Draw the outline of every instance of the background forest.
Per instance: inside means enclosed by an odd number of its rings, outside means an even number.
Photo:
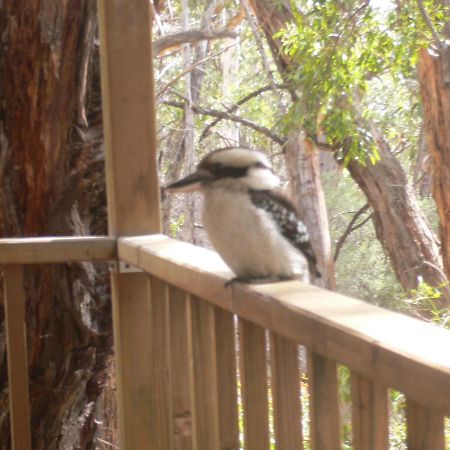
[[[447,0],[424,1],[288,0],[169,0],[154,3],[154,43],[160,177],[162,186],[191,171],[201,157],[213,149],[229,146],[246,146],[265,150],[298,205],[310,230],[323,274],[323,286],[392,309],[401,310],[445,326],[449,326],[450,218],[450,31]],[[0,228],[2,236],[107,234],[96,1],[6,0],[0,4],[3,49],[0,55],[0,168],[2,188],[0,194]],[[30,354],[34,449],[108,449],[117,448],[108,271],[105,265],[88,263],[30,269],[27,278]],[[199,245],[209,246],[201,224],[201,197],[163,197],[164,232]],[[4,331],[0,337],[0,411],[7,411],[7,392]],[[0,414],[0,448],[8,448],[8,414]],[[391,441],[392,449],[406,448],[401,426]],[[395,412],[402,415],[402,398],[394,399]],[[349,436],[345,436],[346,448],[352,448]]]

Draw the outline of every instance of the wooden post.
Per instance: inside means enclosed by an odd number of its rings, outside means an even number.
[[[352,373],[351,378],[353,446],[355,450],[389,450],[389,426],[388,393],[385,387],[375,383],[356,373]]]
[[[98,4],[101,60],[101,73],[107,190],[108,198],[108,217],[110,234],[114,236],[134,235],[156,233],[161,230],[160,219],[160,193],[158,180],[156,154],[157,143],[151,38],[152,19],[149,2],[145,0],[99,0]]]
[[[101,72],[109,230],[113,237],[160,232],[160,201],[156,157],[156,134],[151,39],[152,18],[149,0],[98,0],[101,63]],[[112,272],[114,331],[118,388],[118,398],[121,450],[148,450],[170,448],[170,436],[165,435],[170,427],[164,422],[169,415],[158,416],[154,407],[159,398],[157,391],[160,378],[154,359],[154,337],[151,318],[155,292],[164,295],[164,289],[154,289],[147,274],[123,272],[119,266]]]
[[[9,401],[10,409],[12,450],[31,450],[31,433],[28,376],[27,348],[25,322],[25,294],[23,286],[23,266],[5,266],[4,271],[5,316],[8,368]]]
[[[240,344],[239,348],[240,370],[242,393],[242,401],[244,416],[244,447],[249,450],[267,450],[270,448],[269,435],[269,420],[267,366],[266,349],[265,330],[257,325],[245,320],[239,319],[239,339]]]
[[[273,400],[273,406],[274,428],[277,450],[298,450],[303,449],[302,422],[302,417],[300,391],[300,370],[298,349],[298,345],[274,333],[270,333],[270,340],[271,362],[271,384]]]
[[[219,431],[220,439],[220,449],[236,450],[240,448],[239,433],[237,374],[236,343],[235,332],[235,319],[233,314],[221,308],[215,308],[216,350],[217,365],[218,387]]]
[[[337,368],[335,362],[327,359],[314,352],[310,352],[308,362],[310,401],[311,431],[312,450],[338,450],[341,448],[340,441],[340,431],[338,389]]]
[[[193,423],[194,431],[193,442],[195,450],[213,450],[219,448],[218,386],[217,381],[217,370],[216,347],[214,313],[214,307],[199,298],[190,296],[188,311],[189,349],[191,364],[190,380],[193,403]]]
[[[188,314],[188,294],[174,287],[169,287],[169,314],[170,320],[169,329],[171,369],[172,369],[171,383],[172,395],[172,429],[174,446],[174,450],[193,450],[192,402],[190,372],[191,365],[189,343]]]
[[[440,414],[433,411],[411,400],[407,399],[406,415],[407,425],[407,446],[408,450],[444,450],[446,446],[444,428],[444,417]]]

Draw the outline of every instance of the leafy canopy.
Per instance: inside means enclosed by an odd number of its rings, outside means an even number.
[[[324,135],[330,145],[341,148],[344,163],[354,158],[365,164],[367,156],[374,162],[378,159],[376,147],[365,119],[368,113],[362,103],[371,79],[389,71],[393,77],[414,77],[418,48],[429,44],[431,35],[418,9],[416,2],[405,2],[400,11],[380,11],[367,1],[341,0],[336,1],[324,0],[306,1],[292,3],[295,21],[277,34],[283,41],[283,49],[293,62],[289,78],[292,85],[297,91],[299,99],[293,106],[287,118],[287,127],[302,125],[308,134],[315,139],[320,135]],[[444,12],[431,2],[426,2],[432,20],[442,27]]]

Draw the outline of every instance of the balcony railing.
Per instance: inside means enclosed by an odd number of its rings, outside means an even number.
[[[277,449],[295,449],[336,450],[342,448],[342,442],[337,365],[344,365],[351,370],[351,393],[353,446],[355,450],[384,450],[389,448],[389,387],[402,392],[406,398],[407,449],[445,450],[444,417],[450,415],[450,332],[442,328],[347,297],[295,281],[254,286],[240,285],[224,286],[231,274],[215,253],[159,235],[121,238],[53,238],[0,241],[0,263],[4,265],[11,411],[14,449],[31,450],[24,322],[24,295],[21,283],[22,264],[90,260],[111,260],[115,291],[114,316],[122,450],[235,449],[265,450],[274,442]],[[302,429],[302,410],[309,410],[308,442]],[[306,379],[309,395],[301,395]],[[299,358],[299,345],[307,349],[304,353]]]
[[[112,238],[52,238],[0,240],[0,262],[4,267],[5,306],[12,441],[14,450],[31,450],[24,292],[22,265],[82,261],[111,261],[113,320],[121,450],[237,450],[241,445],[247,450],[269,450],[271,438],[279,450],[303,449],[332,450],[341,449],[341,427],[337,364],[347,366],[351,373],[351,391],[353,446],[354,450],[385,450],[389,448],[389,388],[397,389],[406,395],[407,446],[409,450],[445,450],[444,417],[450,415],[450,331],[297,281],[256,286],[224,285],[231,275],[215,253],[160,236],[160,193],[157,171],[157,136],[151,48],[151,3],[147,0],[98,0],[109,230]],[[309,410],[308,430],[302,430],[304,412]],[[149,233],[153,235],[137,237],[119,237]],[[299,358],[299,344],[305,349]],[[308,395],[304,388],[307,379]]]

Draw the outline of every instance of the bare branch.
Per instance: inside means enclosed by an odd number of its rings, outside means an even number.
[[[169,82],[157,93],[157,98],[163,95],[176,81],[182,77],[187,73],[192,71],[197,67],[205,63],[230,49],[231,48],[237,45],[237,43],[230,45],[219,51],[214,54],[200,60],[188,68],[184,70],[173,79]]]
[[[190,30],[164,36],[154,41],[153,44],[154,54],[157,55],[164,51],[172,48],[181,46],[182,44],[198,42],[204,40],[210,40],[226,38],[235,38],[238,36],[236,32],[225,30],[212,31]]]
[[[434,26],[424,6],[423,1],[424,0],[418,0],[418,4],[420,12],[425,23],[430,30],[431,32],[436,45],[440,50],[444,45],[444,44],[441,39]]]
[[[267,128],[263,126],[257,124],[251,121],[224,111],[219,111],[211,109],[204,108],[197,106],[193,106],[192,110],[197,114],[205,115],[235,122],[240,123],[245,126],[254,130],[264,135],[278,144],[282,146],[286,143],[286,139],[277,135]],[[172,101],[162,101],[166,105],[182,109],[184,108],[184,103],[180,102]]]
[[[230,113],[234,112],[243,104],[258,96],[262,93],[273,90],[273,85],[267,85],[256,90],[250,93],[241,99],[237,101],[234,105],[227,109],[227,112]],[[211,129],[219,123],[223,119],[217,118],[209,124],[204,130],[200,136],[199,141],[202,141],[209,134]],[[279,89],[287,89],[287,86],[282,84],[275,84],[275,87]]]
[[[283,104],[281,95],[276,88],[276,82],[274,78],[273,74],[270,68],[270,64],[267,57],[266,52],[263,45],[263,40],[259,29],[257,25],[255,16],[252,14],[252,10],[248,0],[242,0],[242,4],[247,16],[247,20],[252,30],[258,50],[260,54],[261,59],[263,66],[273,90],[274,95],[277,99],[280,111],[284,111],[285,109]]]
[[[339,239],[336,246],[334,257],[334,261],[336,262],[338,258],[340,252],[347,238],[351,233],[364,225],[367,221],[371,219],[372,213],[359,223],[355,225],[355,223],[360,216],[366,212],[369,208],[369,204],[365,204],[364,206],[357,211],[352,218],[343,234]]]
[[[83,33],[83,43],[79,46],[82,50],[79,65],[79,79],[77,85],[77,124],[82,127],[88,127],[88,122],[86,110],[86,100],[88,80],[89,68],[92,59],[96,27],[95,2],[91,1],[88,4],[88,8],[95,12],[88,14]]]
[[[160,33],[163,34],[164,30],[163,29],[162,21],[157,9],[153,0],[149,0],[150,6],[154,20]]]

